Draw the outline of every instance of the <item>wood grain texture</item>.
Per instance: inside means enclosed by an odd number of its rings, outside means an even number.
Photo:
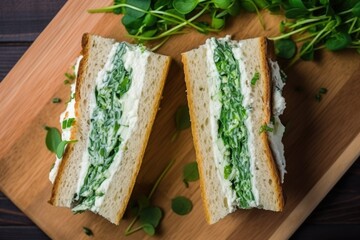
[[[239,236],[265,238],[270,237],[294,210],[305,207],[300,213],[301,217],[294,222],[286,221],[285,231],[280,231],[281,236],[289,236],[326,193],[351,163],[357,153],[354,149],[351,156],[341,162],[342,169],[331,176],[322,186],[310,203],[300,206],[302,199],[308,195],[321,178],[338,160],[359,132],[359,116],[354,109],[360,109],[356,94],[359,90],[359,84],[354,84],[359,77],[357,72],[359,61],[357,56],[349,52],[338,54],[325,54],[323,61],[316,63],[300,63],[290,71],[285,93],[288,101],[288,107],[284,118],[288,124],[288,131],[285,140],[289,173],[286,177],[285,192],[287,196],[287,204],[284,214],[275,214],[257,210],[239,211],[213,226],[206,226],[200,204],[200,194],[197,183],[191,185],[191,189],[185,189],[181,182],[181,168],[186,162],[193,161],[194,155],[190,131],[183,132],[174,144],[169,141],[174,131],[173,116],[177,106],[186,102],[182,70],[179,60],[178,53],[192,48],[204,42],[205,36],[193,33],[175,38],[159,51],[171,55],[175,58],[165,90],[161,110],[158,114],[134,194],[149,190],[149,186],[170,158],[178,159],[176,165],[169,174],[165,182],[161,184],[155,200],[166,212],[165,220],[162,225],[159,237],[173,238],[202,237],[238,238]],[[123,40],[123,31],[115,16],[93,15],[89,21],[87,14],[75,16],[75,12],[89,8],[89,1],[70,1],[64,9],[77,8],[69,12],[61,11],[62,17],[57,16],[54,21],[39,38],[0,86],[0,94],[13,100],[0,100],[0,111],[8,114],[0,116],[1,131],[0,136],[0,144],[6,148],[1,150],[0,189],[13,199],[16,204],[53,238],[85,238],[80,227],[84,225],[90,226],[98,237],[108,238],[120,237],[129,220],[127,219],[118,227],[111,225],[96,215],[89,213],[79,216],[73,216],[68,209],[55,209],[46,203],[50,194],[50,184],[47,180],[47,174],[54,157],[46,151],[43,141],[45,133],[42,128],[42,124],[56,125],[59,113],[63,110],[63,106],[49,103],[53,96],[68,97],[68,89],[62,85],[63,73],[76,56],[80,48],[80,36],[86,30]],[[186,195],[192,199],[195,205],[194,211],[185,219],[177,216],[170,212],[170,199],[179,194]],[[234,25],[225,32],[235,33],[235,38],[255,36],[263,33],[256,20],[243,16],[235,21],[243,23],[245,27]],[[321,103],[314,102],[314,95],[322,85],[330,90]],[[60,229],[56,222],[52,222],[55,216],[62,218],[65,225]],[[275,33],[278,28],[269,26],[267,34]],[[83,31],[66,33],[70,26]],[[305,90],[300,93],[293,91],[298,84]],[[61,34],[61,39],[54,40],[51,36]],[[143,237],[143,233],[137,233],[132,237],[137,238]],[[256,229],[257,224],[263,224],[264,229]],[[155,160],[158,168],[153,168]],[[70,23],[66,22],[63,18],[67,18]],[[105,3],[96,3],[100,6]]]

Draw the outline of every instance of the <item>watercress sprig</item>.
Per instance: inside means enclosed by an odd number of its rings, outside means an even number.
[[[125,231],[126,236],[130,235],[140,230],[142,230],[146,233],[151,236],[155,234],[156,228],[160,223],[163,215],[162,210],[158,207],[151,204],[151,199],[155,192],[158,186],[163,179],[176,161],[172,159],[160,175],[154,184],[148,196],[143,195],[138,198],[136,202],[130,209],[135,216]],[[133,227],[139,219],[140,225],[136,227]]]
[[[115,0],[113,6],[104,7],[97,9],[92,9],[87,12],[92,13],[106,13],[111,12],[124,15],[121,21],[125,27],[130,37],[140,42],[160,40],[160,43],[153,48],[157,48],[163,44],[170,36],[178,34],[184,33],[184,28],[194,29],[202,33],[217,32],[221,30],[225,25],[225,21],[228,16],[234,16],[239,12],[240,8],[239,2],[234,0],[174,0],[170,1],[158,0]],[[210,20],[206,21],[201,17],[205,15],[209,16]]]

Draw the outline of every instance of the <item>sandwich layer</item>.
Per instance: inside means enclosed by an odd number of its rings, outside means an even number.
[[[72,156],[71,160],[77,163],[76,174],[72,187],[69,191],[67,202],[74,212],[80,212],[90,210],[103,216],[112,222],[118,224],[122,216],[128,201],[139,170],[150,132],[158,107],[170,61],[168,57],[152,53],[140,47],[124,43],[117,43],[113,41],[104,49],[106,53],[102,59],[100,69],[89,74],[89,78],[85,78],[84,84],[87,95],[81,103],[86,103],[80,107],[78,124],[85,124],[77,136],[82,144],[82,150],[77,156]],[[91,57],[98,47],[109,40],[87,34],[87,41],[91,46],[86,53]],[[55,191],[52,198],[64,198]],[[88,71],[92,71],[88,63],[84,66]],[[88,58],[89,62],[98,62],[96,58],[92,59]],[[65,169],[64,172],[72,170]],[[59,178],[64,174],[59,174]]]
[[[206,44],[196,49],[183,54],[183,59],[194,141],[201,180],[202,195],[208,223],[213,223],[238,208],[247,208],[256,207],[280,212],[283,206],[283,201],[280,182],[269,144],[266,130],[270,129],[270,114],[271,82],[266,53],[267,52],[266,39],[262,38],[239,41],[232,41],[228,38],[220,39],[208,39]]]

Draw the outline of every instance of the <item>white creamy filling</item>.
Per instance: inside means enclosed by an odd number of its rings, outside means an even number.
[[[208,39],[205,44],[206,50],[206,57],[208,74],[208,81],[210,81],[209,88],[209,94],[210,102],[209,106],[210,118],[209,124],[210,124],[213,148],[213,154],[216,167],[216,171],[220,182],[222,191],[227,200],[227,205],[230,212],[235,211],[236,207],[236,193],[232,190],[231,185],[231,181],[225,179],[224,173],[224,169],[227,164],[223,156],[227,153],[222,139],[218,137],[218,120],[220,117],[221,109],[222,105],[220,101],[219,91],[220,85],[218,80],[219,76],[216,67],[213,54],[216,47],[216,44],[213,39]]]
[[[88,150],[90,141],[89,136],[86,141],[86,145],[85,150],[82,155],[81,168],[79,174],[76,191],[76,195],[79,197],[81,188],[84,183],[85,178],[90,164]],[[96,80],[96,85],[99,87],[103,86],[103,81],[106,75],[106,73],[112,71],[113,67],[114,67],[113,62],[114,57],[119,43],[118,43],[113,44],[113,45],[103,69],[101,69],[97,75]],[[86,119],[91,119],[91,117],[96,106],[95,92],[94,92],[90,94],[89,95],[90,99],[89,104],[89,114]],[[89,135],[90,137],[91,128],[89,131]]]
[[[247,117],[244,122],[245,126],[248,131],[248,149],[250,157],[250,167],[251,179],[252,191],[255,201],[249,204],[249,206],[254,207],[259,206],[259,192],[256,186],[256,180],[254,174],[256,172],[255,169],[256,151],[255,148],[256,144],[255,139],[254,132],[259,132],[254,130],[253,122],[254,122],[252,113],[250,115],[251,108],[254,101],[252,97],[254,87],[251,86],[251,80],[253,76],[250,76],[247,68],[246,67],[247,64],[252,64],[247,62],[247,58],[244,54],[242,47],[243,43],[233,42],[232,51],[239,64],[239,68],[241,75],[240,86],[241,84],[241,93],[243,96],[243,100],[242,104],[247,110]]]
[[[271,148],[275,157],[276,161],[280,174],[282,184],[284,180],[284,175],[286,172],[286,163],[284,153],[284,147],[282,142],[282,138],[285,131],[285,127],[282,124],[279,117],[283,112],[286,106],[285,100],[282,95],[282,91],[285,84],[281,78],[280,69],[278,63],[273,61],[269,58],[269,64],[272,70],[272,78],[273,84],[272,93],[273,91],[272,98],[272,109],[274,120],[274,124],[269,127],[273,128],[273,132],[268,132],[269,139]]]
[[[123,140],[121,143],[119,150],[114,159],[114,160],[107,171],[108,178],[102,183],[97,191],[105,193],[109,187],[113,177],[115,174],[123,158],[126,148],[128,141],[134,132],[137,125],[138,119],[138,112],[139,104],[143,87],[146,66],[150,55],[149,51],[143,51],[138,47],[129,46],[128,50],[125,54],[123,58],[126,70],[129,71],[133,68],[132,75],[132,80],[131,85],[128,91],[124,95],[121,99],[121,103],[123,107],[123,114],[121,117],[121,126],[129,126],[120,128],[120,134]],[[95,205],[92,207],[91,211],[98,211],[103,201],[104,197],[97,197],[95,201]]]
[[[78,74],[79,66],[80,62],[83,57],[81,54],[76,60],[76,62],[74,66],[74,69],[75,79],[73,84],[71,84],[71,88],[70,97],[71,99],[67,104],[66,110],[60,115],[60,126],[62,126],[62,123],[65,119],[74,118],[76,119],[75,112],[75,98],[73,97],[75,93],[76,87],[76,79]],[[60,158],[56,157],[56,160],[49,174],[49,178],[52,183],[54,183],[54,181],[58,173],[59,167],[62,160],[62,158]],[[67,140],[65,141],[73,140],[75,139],[71,139],[71,132],[73,128],[71,125],[71,127],[63,129],[62,130],[62,140]]]
[[[123,110],[123,114],[119,120],[121,126],[119,130],[122,141],[119,147],[119,150],[109,168],[104,173],[108,178],[101,184],[97,190],[97,193],[106,193],[115,174],[123,158],[128,141],[135,130],[136,125],[137,127],[139,102],[141,97],[145,75],[145,70],[150,54],[148,51],[143,51],[138,47],[134,47],[128,44],[127,50],[123,57],[124,65],[127,71],[132,71],[130,89],[122,96],[120,100]],[[106,63],[103,69],[99,72],[96,80],[97,86],[100,88],[104,86],[104,79],[106,75],[106,72],[111,72],[113,69],[113,60],[119,43],[115,43],[113,46]],[[76,192],[78,196],[81,188],[83,184],[90,164],[88,151],[85,151],[83,155],[80,174]],[[98,212],[103,202],[105,194],[104,196],[97,196],[95,200],[95,204],[90,210],[94,212]],[[95,92],[91,96],[89,108],[91,108],[89,118],[90,118],[96,105]],[[88,138],[86,149],[88,149],[90,140]]]

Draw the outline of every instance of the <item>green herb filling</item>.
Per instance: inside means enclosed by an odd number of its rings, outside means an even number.
[[[218,121],[218,135],[222,140],[226,150],[224,156],[224,160],[228,163],[223,170],[225,178],[231,181],[232,185],[232,189],[236,192],[237,200],[237,204],[242,208],[250,208],[254,200],[254,196],[252,192],[250,165],[250,159],[248,147],[248,132],[244,122],[247,117],[246,108],[242,105],[243,99],[241,92],[239,64],[234,56],[230,45],[226,42],[222,42],[215,40],[216,46],[214,53],[214,59],[217,71],[219,72],[220,90],[221,95],[220,100],[222,105],[221,109],[220,118]]]
[[[96,198],[105,195],[99,188],[100,186],[109,176],[108,170],[119,150],[122,140],[120,130],[124,127],[128,127],[120,124],[123,112],[123,108],[121,100],[122,96],[129,90],[131,83],[131,71],[125,69],[123,58],[127,48],[125,44],[121,43],[117,48],[113,61],[113,67],[112,71],[107,71],[103,79],[103,84],[96,87],[95,92],[96,106],[93,111],[90,121],[90,131],[88,151],[90,164],[85,177],[83,185],[80,190],[79,195],[75,197],[73,202],[75,206],[72,210],[75,212],[81,212],[90,209],[95,203]]]

